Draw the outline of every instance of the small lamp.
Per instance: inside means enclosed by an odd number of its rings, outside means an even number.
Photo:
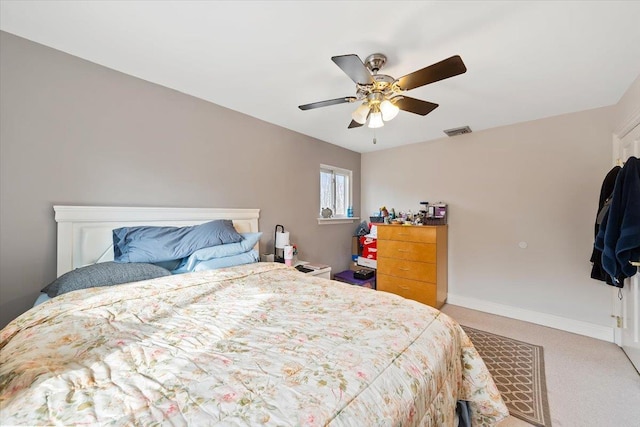
[[[384,100],[380,105],[380,110],[382,114],[382,119],[385,121],[389,121],[396,117],[399,111],[399,107],[398,107],[388,100]]]
[[[283,225],[276,225],[274,233],[274,261],[277,262],[284,263],[284,247],[289,245],[289,232],[285,232]],[[278,232],[279,227],[281,231]]]
[[[370,116],[368,128],[378,128],[384,126],[384,122],[383,121],[381,112],[377,109],[375,109],[371,114]]]
[[[363,102],[352,114],[352,119],[358,123],[363,125],[366,121],[369,113],[370,108],[367,102]]]

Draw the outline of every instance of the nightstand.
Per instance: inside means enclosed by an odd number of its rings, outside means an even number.
[[[330,266],[325,268],[317,270],[313,270],[309,272],[305,273],[308,275],[315,276],[328,279],[331,279],[331,268]],[[295,264],[294,266],[309,264],[309,261],[304,261],[298,260]]]

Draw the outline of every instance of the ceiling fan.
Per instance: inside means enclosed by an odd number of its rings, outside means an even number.
[[[378,72],[385,64],[387,60],[386,55],[379,53],[375,53],[367,57],[364,62],[355,54],[336,56],[331,58],[356,84],[356,96],[350,96],[312,103],[298,106],[302,110],[307,110],[344,103],[363,102],[352,114],[352,121],[347,128],[354,128],[363,126],[369,120],[368,128],[376,128],[384,126],[384,122],[391,120],[402,110],[424,116],[437,108],[437,104],[405,96],[403,92],[419,87],[458,75],[466,72],[466,68],[460,56],[456,55],[396,79]]]

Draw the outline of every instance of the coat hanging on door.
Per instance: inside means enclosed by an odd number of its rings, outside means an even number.
[[[609,209],[603,219],[595,240],[595,248],[602,251],[602,267],[611,278],[614,286],[623,287],[623,282],[625,278],[633,276],[637,271],[637,267],[631,265],[629,261],[636,261],[640,259],[640,159],[631,156],[617,175]]]
[[[619,166],[614,166],[607,174],[602,185],[599,199],[598,210],[595,223],[594,232],[594,241],[598,234],[603,217],[609,207],[617,176],[619,172],[622,168]],[[613,286],[613,282],[611,278],[602,267],[602,251],[598,249],[594,246],[590,260],[593,264],[592,265],[591,278],[603,281]]]

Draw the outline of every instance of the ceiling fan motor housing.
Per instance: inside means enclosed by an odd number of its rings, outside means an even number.
[[[374,83],[372,84],[356,84],[358,97],[363,99],[374,93],[382,94],[388,96],[399,93],[401,92],[395,83],[395,79],[387,75],[378,74],[372,76]]]

